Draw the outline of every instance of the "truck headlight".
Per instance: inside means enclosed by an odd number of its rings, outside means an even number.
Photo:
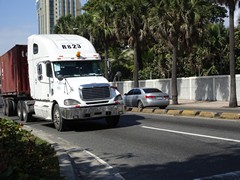
[[[64,105],[67,106],[80,105],[80,102],[76,101],[78,100],[70,99],[65,99],[64,101]]]

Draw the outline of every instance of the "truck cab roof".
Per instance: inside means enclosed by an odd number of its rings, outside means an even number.
[[[47,34],[45,35],[31,35],[28,39],[28,60],[46,57],[47,59],[48,57],[50,61],[67,60],[99,60],[101,59],[99,54],[98,54],[93,46],[90,41],[83,37],[82,36],[66,34]]]

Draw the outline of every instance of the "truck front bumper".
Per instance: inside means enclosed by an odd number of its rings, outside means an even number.
[[[100,118],[110,116],[115,116],[120,115],[124,113],[124,109],[122,104],[109,104],[111,105],[95,106],[86,107],[74,108],[60,108],[62,117],[67,120],[82,119],[87,119]]]

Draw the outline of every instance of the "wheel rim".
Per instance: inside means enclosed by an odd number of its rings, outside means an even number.
[[[25,109],[23,109],[23,114],[22,112],[23,119],[26,123],[27,120],[27,114]]]
[[[20,120],[23,120],[23,114],[22,111],[23,113],[22,108],[22,103],[20,100],[17,104],[17,114]]]
[[[21,112],[19,108],[17,110],[18,117],[21,117]]]
[[[138,108],[142,108],[143,106],[142,102],[140,100],[138,103]]]
[[[56,127],[59,127],[60,123],[60,115],[58,110],[55,110],[54,117],[54,123]]]

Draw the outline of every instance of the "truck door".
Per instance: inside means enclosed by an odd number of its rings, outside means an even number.
[[[44,61],[46,62],[41,62],[37,64],[37,76],[38,82],[38,95],[35,96],[40,96],[36,99],[45,100],[49,100],[51,95],[52,95],[51,90],[52,92],[53,73],[52,72],[51,63],[48,61]]]

